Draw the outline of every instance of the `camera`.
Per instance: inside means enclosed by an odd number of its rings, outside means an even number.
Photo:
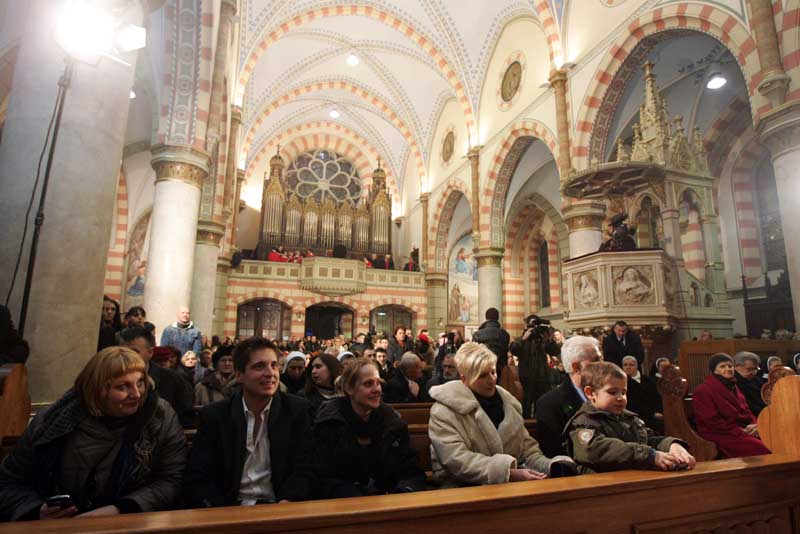
[[[526,320],[526,329],[531,331],[531,335],[537,340],[541,340],[549,334],[551,327],[550,321],[541,318],[536,315],[530,315]]]

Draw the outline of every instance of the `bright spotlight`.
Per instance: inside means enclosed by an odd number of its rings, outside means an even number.
[[[340,113],[338,110],[334,109],[332,109],[329,114],[329,115],[332,119],[336,119],[340,117]]]
[[[146,30],[144,27],[128,24],[117,31],[115,39],[116,47],[122,52],[128,52],[140,49],[146,47]]]
[[[136,98],[136,94],[134,90],[131,90],[129,96],[130,99],[134,99]]]
[[[707,88],[714,90],[719,89],[724,86],[727,82],[726,78],[721,75],[717,73],[709,78],[707,84]]]
[[[349,54],[346,60],[348,65],[353,66],[357,66],[360,62],[360,60],[358,56],[354,54]]]
[[[76,59],[90,63],[98,62],[100,56],[111,53],[114,40],[114,22],[111,14],[98,8],[94,3],[84,0],[68,0],[59,18],[56,27],[56,40],[59,44],[68,54]]]

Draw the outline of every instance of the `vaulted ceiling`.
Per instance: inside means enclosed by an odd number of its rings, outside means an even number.
[[[446,102],[454,98],[462,108],[466,125],[474,121],[485,73],[500,33],[509,21],[520,16],[537,17],[533,3],[527,0],[470,1],[467,6],[463,0],[405,0],[401,2],[376,0],[347,3],[339,1],[244,0],[241,8],[239,70],[236,99],[244,106],[243,124],[248,165],[262,155],[248,173],[260,176],[268,159],[262,152],[273,150],[271,141],[291,129],[307,129],[310,123],[334,121],[365,140],[379,155],[402,191],[402,177],[424,173],[437,118]],[[350,55],[358,57],[358,65],[347,63]],[[340,114],[332,120],[332,109]]]

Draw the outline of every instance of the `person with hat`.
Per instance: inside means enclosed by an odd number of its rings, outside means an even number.
[[[734,371],[734,360],[728,354],[718,353],[712,356],[709,362],[710,375],[693,392],[693,407],[698,434],[705,439],[715,443],[723,457],[739,457],[769,454],[769,450],[759,438],[756,420],[749,408],[744,396],[737,386]]]
[[[281,382],[286,386],[288,394],[299,394],[303,389],[305,385],[305,379],[306,357],[302,352],[297,351],[293,351],[288,354],[285,360],[280,378]]]
[[[235,378],[233,356],[234,347],[231,345],[222,345],[214,353],[212,357],[213,371],[206,374],[198,384],[194,387],[194,404],[198,406],[203,406],[229,398],[233,395],[237,382]]]

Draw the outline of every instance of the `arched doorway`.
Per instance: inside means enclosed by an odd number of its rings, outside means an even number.
[[[291,317],[291,308],[281,301],[274,299],[259,299],[249,301],[239,305],[237,312],[237,326],[236,335],[241,339],[253,336],[259,336],[278,341],[288,338],[290,333]]]
[[[403,306],[397,305],[385,305],[373,309],[370,313],[370,320],[371,330],[380,335],[384,333],[388,335],[392,335],[394,328],[400,326],[413,329],[413,316],[411,310]]]
[[[342,304],[333,302],[328,302],[313,305],[307,308],[305,314],[305,329],[307,333],[309,332],[321,339],[331,339],[339,335],[349,338],[353,338],[353,329],[355,314],[352,309]]]

